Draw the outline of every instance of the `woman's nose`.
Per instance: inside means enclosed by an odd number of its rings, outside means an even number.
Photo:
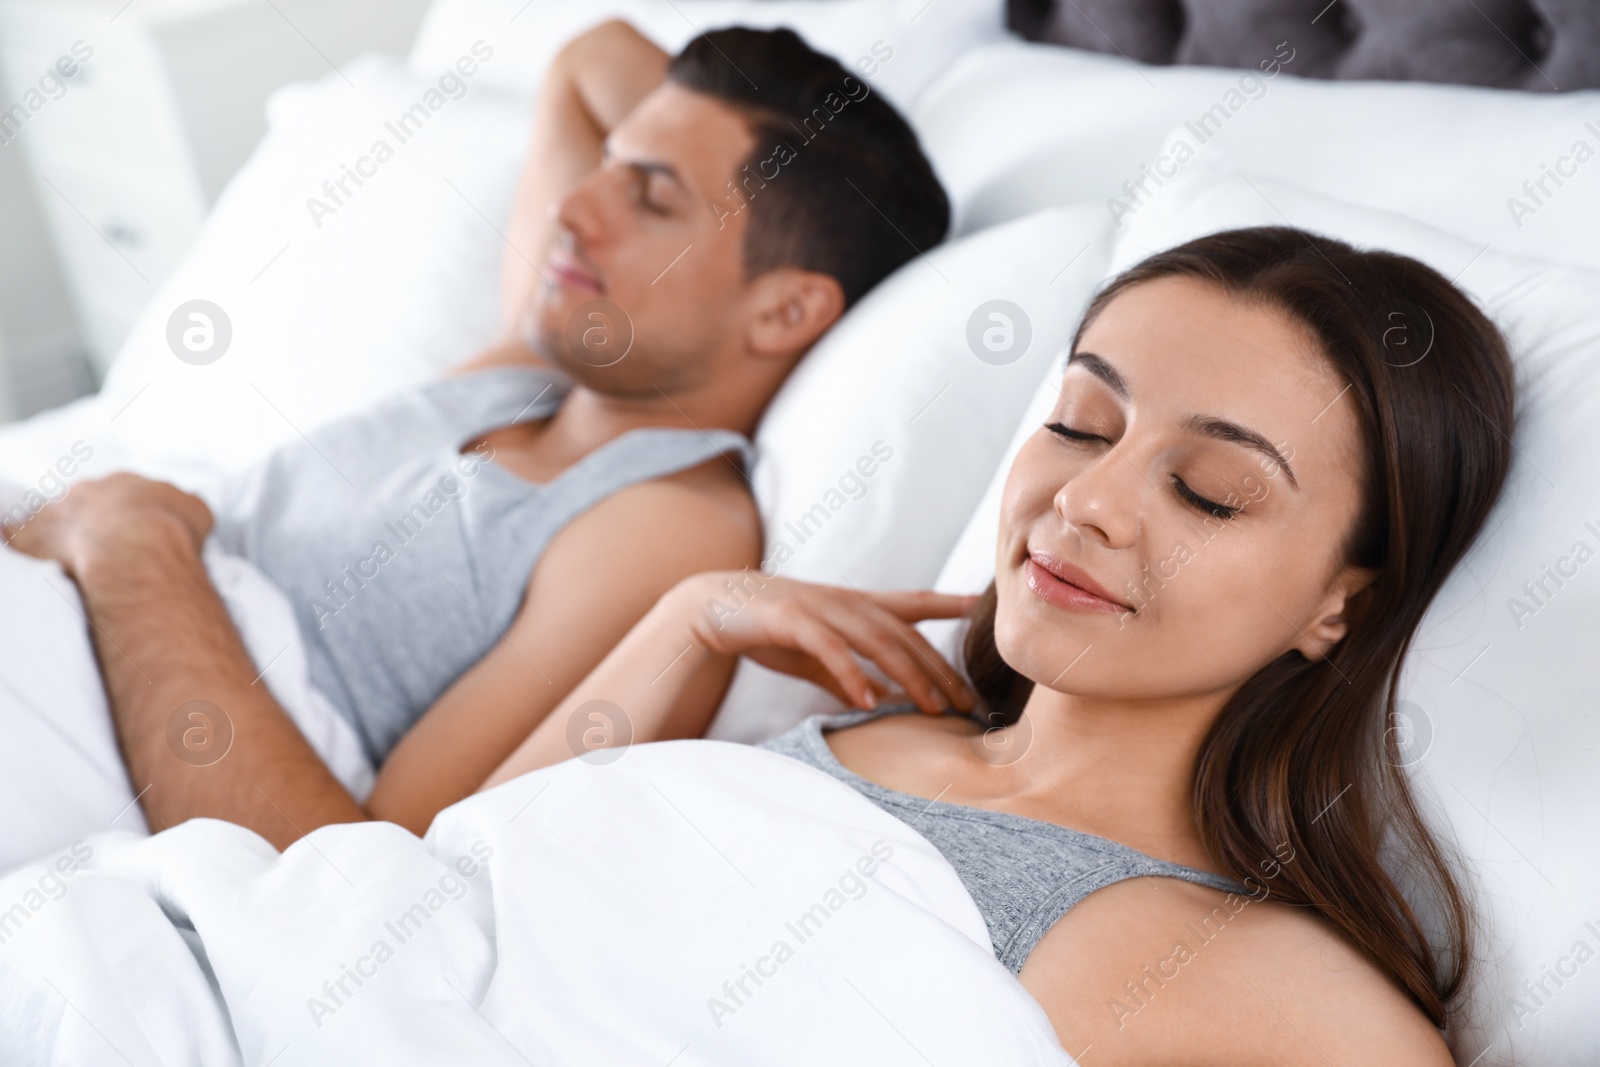
[[[1107,548],[1130,547],[1137,540],[1141,523],[1140,505],[1148,485],[1147,475],[1115,445],[1108,449],[1088,467],[1066,481],[1054,496],[1055,511],[1068,525],[1076,527],[1086,536],[1096,538]]]

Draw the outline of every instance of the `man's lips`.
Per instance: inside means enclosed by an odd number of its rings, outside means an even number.
[[[549,270],[558,283],[570,288],[582,288],[591,290],[597,294],[603,292],[603,287],[595,274],[585,268],[574,259],[564,254],[558,253],[552,256],[548,264]]]
[[[1056,606],[1072,611],[1125,614],[1135,611],[1133,607],[1117,599],[1079,567],[1047,553],[1032,551],[1024,565],[1026,579],[1030,588],[1043,599]]]

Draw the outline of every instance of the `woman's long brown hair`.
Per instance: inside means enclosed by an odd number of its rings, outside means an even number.
[[[1429,603],[1478,534],[1506,479],[1512,452],[1514,371],[1504,340],[1484,314],[1447,279],[1418,261],[1281,226],[1214,233],[1152,256],[1113,279],[1089,305],[1072,344],[1108,302],[1133,285],[1174,275],[1204,280],[1237,297],[1279,310],[1307,329],[1355,398],[1364,448],[1365,480],[1358,515],[1342,546],[1344,562],[1377,570],[1375,581],[1349,602],[1347,634],[1324,660],[1314,662],[1291,650],[1261,669],[1224,705],[1203,743],[1193,773],[1192,795],[1198,826],[1211,853],[1233,876],[1266,887],[1270,899],[1314,909],[1408,993],[1435,1025],[1442,1027],[1468,976],[1475,917],[1453,870],[1453,851],[1423,822],[1394,732],[1398,670]],[[1033,684],[1004,663],[994,644],[995,589],[992,583],[972,613],[965,649],[966,666],[995,726],[1017,721]],[[1294,862],[1273,865],[1285,843],[1294,850]]]

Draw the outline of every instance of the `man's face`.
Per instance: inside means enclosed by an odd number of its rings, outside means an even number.
[[[753,148],[753,139],[744,119],[724,103],[668,82],[653,92],[609,135],[603,165],[576,185],[557,207],[558,239],[548,262],[540,267],[545,280],[533,310],[533,329],[538,352],[582,384],[609,393],[655,396],[656,389],[692,385],[710,374],[717,353],[743,344],[745,281],[741,248],[748,215],[726,187]]]

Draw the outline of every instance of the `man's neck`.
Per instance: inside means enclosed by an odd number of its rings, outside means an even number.
[[[704,389],[689,389],[670,393],[657,389],[653,395],[623,396],[599,392],[576,384],[545,427],[542,435],[555,450],[584,454],[631,430],[644,427],[663,427],[701,430],[728,429],[750,436],[760,413],[756,410],[740,410]]]
[[[575,385],[554,414],[547,420],[529,425],[503,427],[487,434],[481,439],[493,445],[500,463],[522,478],[538,483],[547,483],[586,456],[633,429],[662,427],[707,431],[718,428],[734,429],[749,436],[755,419],[736,420],[719,417],[716,410],[690,396],[622,397]]]

